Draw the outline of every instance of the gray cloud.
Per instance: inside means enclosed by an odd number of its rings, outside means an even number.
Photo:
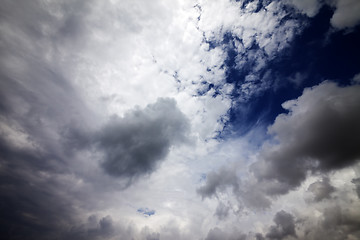
[[[360,200],[360,178],[354,178],[356,179],[352,179],[352,183],[355,184],[356,187],[355,190],[357,194],[357,195],[359,198]]]
[[[217,193],[217,191],[224,191],[227,187],[231,186],[233,189],[234,193],[238,192],[239,188],[239,180],[236,175],[236,172],[225,168],[221,168],[218,172],[210,172],[207,176],[205,185],[197,189],[197,193],[201,195],[203,199],[207,197],[211,197]]]
[[[68,229],[77,226],[84,211],[91,211],[97,205],[96,201],[111,184],[105,184],[101,181],[89,182],[89,178],[104,180],[98,176],[91,176],[80,169],[77,154],[81,151],[91,151],[96,141],[100,151],[107,150],[106,159],[115,159],[116,146],[111,144],[119,144],[118,149],[127,141],[139,144],[137,148],[130,149],[127,155],[139,162],[142,158],[146,167],[137,169],[143,174],[151,172],[159,162],[156,156],[161,160],[175,143],[183,140],[187,129],[187,121],[176,106],[175,101],[168,99],[163,99],[143,110],[135,110],[129,113],[133,117],[112,119],[100,132],[96,132],[98,116],[88,109],[88,105],[82,101],[81,93],[76,90],[60,60],[62,56],[58,51],[63,49],[63,44],[68,44],[74,47],[87,35],[78,31],[87,29],[82,25],[82,14],[86,14],[87,8],[81,4],[73,3],[69,5],[65,3],[46,6],[37,2],[20,1],[16,3],[7,1],[0,5],[0,17],[5,26],[0,29],[0,38],[2,43],[0,47],[0,159],[1,163],[0,176],[0,196],[1,200],[0,215],[0,235],[5,239],[57,239],[67,233]],[[87,234],[83,239],[99,239],[109,237],[104,232],[111,222],[104,218],[100,223],[97,233],[91,238]],[[50,13],[54,8],[63,14],[61,19]],[[127,134],[122,142],[116,142],[119,132]],[[96,199],[87,191],[96,189],[98,195]],[[135,165],[128,164],[126,169],[135,172]],[[65,54],[73,48],[70,48],[60,53]],[[130,133],[131,128],[135,132],[136,137]],[[77,186],[84,181],[85,185]],[[150,153],[146,155],[146,147]],[[96,184],[103,185],[100,189]]]
[[[265,239],[262,234],[258,233],[255,235],[255,239],[258,240],[265,240]]]
[[[349,207],[345,206],[333,205],[326,208],[322,211],[322,215],[320,219],[317,219],[312,216],[308,216],[302,219],[299,219],[299,223],[297,226],[299,229],[299,239],[309,240],[324,239],[334,240],[351,239],[360,239],[360,229],[359,231],[360,221],[358,207]]]
[[[289,190],[299,186],[306,177],[308,171],[325,173],[334,170],[349,166],[358,161],[360,157],[360,150],[358,147],[360,140],[360,113],[358,110],[360,107],[360,86],[339,87],[329,81],[309,89],[305,89],[303,95],[297,99],[284,103],[283,107],[289,111],[289,113],[278,116],[273,125],[269,127],[269,133],[274,134],[278,144],[265,147],[261,154],[262,159],[251,166],[253,172],[260,182],[274,182],[273,188],[268,188],[267,194],[274,195],[287,193]]]
[[[0,200],[0,234],[2,239],[103,239],[110,238],[116,226],[109,217],[99,220],[96,227],[87,227],[84,231],[77,227],[83,216],[98,206],[98,199],[104,197],[104,192],[113,185],[104,182],[104,177],[96,175],[94,168],[85,173],[81,164],[85,163],[91,165],[93,159],[79,160],[81,150],[93,154],[95,141],[100,152],[105,151],[104,167],[110,171],[119,173],[119,169],[113,171],[109,169],[110,160],[116,165],[116,157],[125,156],[129,161],[124,169],[130,171],[123,175],[130,178],[151,172],[174,144],[183,140],[189,123],[178,109],[174,100],[162,99],[142,110],[138,109],[130,112],[123,118],[114,118],[103,128],[98,131],[97,120],[102,118],[89,109],[89,104],[83,102],[81,93],[77,90],[70,73],[71,69],[63,61],[63,57],[74,49],[81,52],[88,30],[83,22],[89,10],[87,5],[80,2],[65,3],[59,2],[46,4],[39,1],[6,1],[0,5],[0,18],[3,24],[0,30],[0,79]],[[96,191],[96,198],[91,191]]]
[[[329,178],[323,178],[322,181],[317,181],[309,185],[308,190],[309,191],[313,193],[315,202],[316,201],[320,201],[324,199],[327,199],[331,197],[330,195],[335,191],[335,189],[330,183]]]
[[[140,177],[152,173],[165,158],[173,146],[186,140],[188,128],[188,121],[176,106],[175,100],[160,99],[144,108],[131,110],[123,117],[114,117],[101,129],[93,122],[96,117],[87,107],[94,102],[84,103],[81,98],[82,94],[75,89],[76,84],[74,80],[77,75],[69,73],[73,70],[72,64],[82,58],[96,61],[97,53],[114,50],[105,43],[95,47],[89,38],[92,34],[101,39],[98,29],[123,31],[122,27],[135,32],[141,30],[138,17],[132,17],[130,11],[110,6],[112,12],[93,17],[87,14],[100,6],[81,1],[20,1],[3,1],[0,7],[1,26],[0,31],[0,166],[0,235],[2,239],[117,239],[191,239],[191,233],[186,237],[178,226],[163,227],[160,234],[145,228],[140,231],[114,221],[111,216],[99,217],[92,215],[82,224],[84,218],[96,210],[103,210],[108,207],[103,199],[109,196],[103,193],[114,185],[109,184],[113,179],[105,181],[106,176],[98,176],[96,170],[91,169],[94,157],[87,159],[88,155],[84,154],[80,162],[77,156],[85,152],[91,155],[94,150],[103,156],[102,168],[112,176],[122,178],[131,182]],[[243,190],[234,171],[223,170],[209,174],[205,185],[197,190],[203,198],[212,196],[230,186],[246,205],[258,208],[270,205],[269,199],[264,194],[281,194],[297,185],[306,170],[325,172],[351,165],[354,160],[350,143],[348,159],[345,153],[339,154],[334,161],[317,160],[317,164],[303,167],[300,162],[296,164],[302,172],[298,177],[294,168],[283,163],[291,172],[283,178],[272,175],[261,175],[273,167],[272,163],[264,162],[264,172],[257,174],[265,181]],[[345,239],[347,232],[358,238],[358,219],[350,214],[349,209],[328,210],[324,215],[326,220],[318,227],[319,231],[313,230],[313,236],[322,236],[314,239],[324,238],[325,228],[334,228],[333,232],[326,232],[340,239]],[[209,231],[206,239],[246,239],[243,233],[228,233],[216,228]],[[279,235],[291,232],[291,228],[285,225],[279,217],[271,231]],[[251,53],[245,58],[261,69],[261,61],[266,55]],[[215,214],[221,219],[227,218],[229,207],[219,204]],[[84,46],[95,49],[95,57],[76,53],[84,51]],[[317,184],[313,189],[319,196],[324,196],[321,186]],[[283,32],[291,34],[296,26],[290,24]],[[108,15],[112,16],[106,22],[97,21]],[[345,159],[343,164],[334,164],[339,158]],[[293,154],[291,149],[283,152],[289,156]],[[255,88],[250,86],[243,89],[250,92]],[[359,195],[358,182],[355,178],[356,189]],[[91,78],[91,73],[79,76]],[[120,17],[120,21],[113,22],[114,17]],[[109,27],[121,24],[120,29]],[[316,153],[312,155],[321,157],[325,154]],[[292,172],[297,180],[291,181]],[[120,16],[114,16],[120,10]],[[89,29],[90,23],[95,28]],[[144,15],[147,21],[147,10]],[[334,145],[325,144],[328,148]],[[79,63],[79,68],[85,67]],[[358,130],[352,129],[357,134]]]
[[[271,226],[268,233],[266,235],[267,238],[271,239],[275,239],[279,240],[283,239],[288,236],[292,236],[296,237],[295,226],[294,218],[291,214],[286,212],[282,210],[275,215],[274,220],[275,226]]]
[[[216,209],[215,214],[218,218],[219,220],[223,220],[227,218],[229,214],[230,207],[221,202],[220,201]]]
[[[351,28],[357,26],[360,22],[360,15],[358,14],[360,10],[360,5],[359,1],[355,0],[335,0],[337,1],[333,1],[333,5],[335,5],[336,9],[330,21],[333,27],[338,28],[338,29]]]
[[[178,109],[174,100],[160,98],[155,104],[150,104],[143,109],[136,109],[126,113],[124,117],[122,118],[116,116],[98,133],[97,140],[98,149],[104,152],[104,159],[102,166],[107,173],[113,176],[127,178],[130,180],[139,176],[151,173],[155,169],[159,162],[165,158],[171,146],[178,142],[186,140],[186,135],[189,129],[188,121],[182,112]]]
[[[113,222],[111,216],[107,216],[100,219],[99,221],[96,215],[91,215],[85,224],[78,225],[74,226],[68,231],[64,232],[64,238],[69,239],[81,239],[79,240],[86,239],[94,240],[97,239],[109,239],[120,231],[127,232],[120,226],[116,226]]]
[[[82,126],[86,128],[88,122],[83,116],[87,109],[76,92],[63,74],[54,69],[51,64],[43,59],[42,53],[49,50],[46,44],[39,47],[42,38],[35,17],[46,19],[46,14],[38,9],[35,4],[23,0],[21,7],[12,2],[8,1],[1,5],[1,14],[2,22],[8,26],[12,26],[11,31],[7,28],[0,28],[1,36],[0,85],[0,158],[1,165],[0,176],[0,196],[1,200],[0,215],[0,235],[5,239],[57,239],[65,231],[78,221],[78,211],[75,206],[80,193],[71,191],[73,184],[70,172],[71,166],[66,164],[73,160],[72,151],[62,145],[60,133],[63,128],[75,122],[82,122]],[[29,11],[21,11],[25,7]]]
[[[209,230],[207,237],[206,236],[205,240],[245,240],[247,239],[247,235],[236,231],[229,232],[225,232],[219,228],[215,227],[215,228]]]
[[[317,86],[304,90],[304,94],[297,99],[283,103],[283,107],[290,112],[279,115],[269,129],[269,133],[273,134],[274,141],[265,143],[257,161],[250,166],[250,171],[252,175],[240,182],[233,169],[223,169],[218,172],[212,172],[208,175],[206,183],[196,191],[204,198],[214,196],[228,187],[233,187],[239,203],[251,208],[260,209],[268,208],[272,201],[271,197],[285,194],[299,186],[305,180],[309,173],[328,173],[354,164],[360,159],[360,150],[358,146],[360,139],[360,92],[360,86],[356,85],[345,87],[340,87],[331,82],[325,82]],[[320,201],[329,198],[334,189],[326,178],[322,181],[312,184],[308,190],[314,194],[314,201]]]
[[[159,240],[160,238],[160,234],[158,233],[152,233],[146,237],[146,240]]]
[[[5,239],[57,239],[60,234],[77,222],[77,211],[74,207],[74,198],[78,195],[70,190],[72,181],[59,181],[58,178],[65,169],[59,163],[48,161],[55,156],[45,152],[22,149],[18,149],[5,141],[1,135],[0,146],[0,159],[1,163],[0,178],[1,179],[0,190],[1,205],[0,210],[0,234]]]

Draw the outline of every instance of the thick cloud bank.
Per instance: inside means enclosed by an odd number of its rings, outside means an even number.
[[[304,90],[303,94],[299,98],[285,102],[283,106],[288,112],[278,116],[275,121],[268,129],[273,139],[265,142],[257,158],[249,167],[249,175],[240,176],[235,169],[223,169],[217,172],[210,172],[204,186],[197,189],[202,198],[215,196],[219,193],[224,193],[226,188],[232,188],[239,204],[256,209],[268,208],[272,203],[271,197],[283,195],[297,189],[309,176],[321,174],[329,174],[333,172],[356,164],[360,158],[360,111],[360,85],[341,87],[332,82],[325,82],[319,85]],[[335,189],[330,183],[329,179],[325,177],[322,181],[317,181],[308,186],[308,191],[312,193],[314,201],[318,202],[330,198]],[[357,180],[352,181],[357,185]]]
[[[360,159],[360,150],[359,146],[360,138],[360,98],[360,86],[339,87],[334,83],[326,82],[312,88],[305,89],[303,95],[297,99],[286,102],[282,105],[289,113],[278,116],[273,125],[269,127],[269,133],[274,135],[278,144],[266,146],[261,154],[261,160],[253,164],[251,168],[258,180],[267,182],[272,181],[277,183],[273,189],[268,188],[268,194],[281,194],[297,187],[304,181],[309,171],[313,173],[319,172],[324,173],[352,165]]]

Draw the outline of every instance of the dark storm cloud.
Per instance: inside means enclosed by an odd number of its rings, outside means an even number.
[[[327,199],[331,197],[330,195],[335,191],[335,189],[330,183],[329,178],[323,178],[322,181],[317,181],[309,185],[308,190],[309,191],[314,195],[314,200],[316,201],[320,201],[324,199]]]
[[[0,17],[2,24],[0,31],[0,163],[0,239],[48,239],[108,239],[116,234],[129,240],[136,233],[116,224],[108,217],[97,220],[91,219],[84,226],[80,224],[86,211],[94,211],[95,201],[102,197],[102,189],[96,189],[99,196],[93,197],[92,193],[86,192],[95,188],[87,179],[83,170],[79,170],[79,163],[76,154],[80,151],[93,150],[95,142],[101,151],[107,151],[105,155],[104,168],[117,176],[121,173],[131,177],[151,172],[159,161],[164,158],[172,145],[180,141],[186,132],[187,122],[173,100],[162,99],[142,110],[137,109],[129,113],[123,118],[113,118],[106,127],[97,132],[94,123],[97,118],[82,101],[80,93],[75,90],[68,75],[66,63],[61,62],[63,55],[69,54],[85,36],[86,27],[81,19],[88,9],[83,4],[74,2],[70,4],[58,2],[53,5],[38,1],[3,1],[0,7]],[[120,158],[125,165],[125,174],[116,162],[120,156],[128,159]],[[109,168],[111,164],[118,166],[113,170]],[[100,181],[96,184],[101,185],[102,177],[96,176]]]
[[[62,78],[57,75],[51,75],[49,71],[36,65],[27,76],[19,76],[16,80],[3,77],[0,83],[0,94],[2,101],[2,106],[0,110],[0,160],[1,164],[0,175],[0,197],[1,201],[0,208],[0,234],[3,239],[57,239],[73,225],[77,224],[79,214],[76,208],[77,201],[82,198],[80,192],[72,192],[73,184],[73,175],[68,164],[73,159],[72,152],[63,145],[59,134],[65,125],[71,122],[74,109],[81,105],[77,98],[64,82],[53,83]],[[64,106],[73,106],[73,109]],[[47,76],[49,81],[44,81]],[[4,70],[2,74],[7,75]]]
[[[274,220],[275,226],[271,226],[268,233],[267,232],[266,237],[269,239],[274,239],[279,240],[283,239],[288,236],[292,236],[296,237],[295,226],[294,218],[291,214],[286,212],[282,210],[275,215]]]
[[[297,99],[284,103],[283,106],[290,113],[278,115],[273,125],[269,127],[269,132],[274,135],[279,144],[266,147],[261,154],[261,160],[253,164],[251,168],[257,178],[265,183],[270,181],[274,183],[273,188],[269,188],[267,194],[272,195],[283,194],[294,188],[299,186],[306,177],[308,171],[324,173],[352,165],[360,158],[360,115],[360,86],[339,87],[334,83],[326,82],[309,89],[305,89],[303,95]]]
[[[78,93],[74,88],[67,77],[67,73],[63,70],[57,55],[50,55],[58,50],[54,40],[45,33],[48,26],[56,36],[59,25],[69,16],[64,11],[62,20],[57,19],[45,5],[38,1],[4,1],[0,8],[3,26],[0,30],[0,39],[2,43],[0,47],[0,98],[1,124],[6,125],[29,136],[27,140],[40,146],[45,151],[49,152],[53,155],[52,159],[65,160],[69,152],[67,148],[62,148],[57,141],[58,133],[71,125],[77,124],[85,129],[87,124],[86,116],[87,110],[86,106],[81,100]],[[73,8],[77,9],[77,4],[74,4]],[[60,12],[65,9],[58,8]]]
[[[189,127],[188,122],[184,114],[177,108],[176,103],[173,99],[165,99],[159,98],[155,104],[150,104],[143,109],[136,109],[126,113],[123,118],[117,117],[112,118],[108,124],[100,131],[97,142],[98,148],[104,152],[105,159],[102,166],[107,173],[113,176],[131,179],[142,175],[151,173],[155,169],[159,162],[165,158],[169,151],[171,146],[177,142],[184,141]]]
[[[0,62],[0,152],[1,168],[0,173],[1,205],[0,210],[1,234],[2,238],[41,239],[58,239],[61,234],[65,234],[72,226],[78,225],[80,213],[78,206],[89,207],[95,200],[87,198],[90,194],[84,189],[72,190],[77,182],[87,177],[79,173],[75,153],[79,151],[92,149],[94,143],[98,142],[99,150],[109,150],[105,158],[114,160],[118,154],[124,154],[124,143],[139,144],[131,149],[123,156],[132,157],[139,165],[129,163],[125,169],[133,171],[126,176],[137,175],[136,168],[143,173],[148,173],[156,167],[151,160],[155,161],[165,156],[170,146],[179,140],[185,129],[176,125],[184,118],[176,107],[175,102],[171,100],[159,100],[158,104],[148,107],[146,111],[136,110],[123,119],[113,119],[99,135],[91,123],[96,117],[82,101],[80,95],[74,88],[67,76],[66,67],[60,59],[64,54],[68,54],[86,36],[83,18],[89,9],[79,1],[69,4],[59,2],[53,5],[48,5],[35,1],[4,1],[0,7],[0,15],[3,25],[1,29]],[[88,235],[82,239],[96,239],[102,237],[110,222],[104,218],[93,238]],[[52,14],[55,9],[63,16],[59,19],[56,14]],[[119,133],[128,134],[121,139]],[[109,169],[109,161],[103,164]],[[132,136],[130,130],[136,133]],[[147,166],[140,166],[142,162]],[[70,47],[64,50],[63,46]],[[151,116],[152,112],[158,115]],[[123,146],[123,151],[118,150]],[[148,138],[142,141],[142,137]],[[115,142],[120,139],[124,141]]]
[[[64,127],[72,122],[82,122],[82,126],[86,126],[86,121],[81,117],[86,109],[75,91],[62,73],[53,68],[51,62],[45,60],[44,54],[51,50],[47,44],[43,44],[44,36],[39,27],[43,21],[50,25],[54,23],[54,19],[34,2],[23,1],[19,2],[5,1],[0,6],[2,25],[0,37],[2,43],[0,47],[0,138],[0,159],[1,163],[0,176],[0,234],[3,239],[58,239],[60,235],[78,221],[76,205],[76,200],[79,194],[71,191],[73,184],[67,163],[71,160],[71,152],[61,144],[62,140],[59,134]]]
[[[61,236],[66,236],[66,239],[106,239],[113,235],[112,219],[107,218],[100,220],[98,227],[85,230],[77,227],[81,213],[78,206],[90,207],[91,198],[84,202],[89,193],[85,193],[86,189],[77,189],[74,185],[85,176],[77,174],[71,163],[75,164],[76,160],[74,154],[77,149],[89,149],[96,141],[100,151],[107,150],[105,161],[120,161],[124,159],[114,159],[123,156],[130,157],[136,163],[126,162],[125,170],[131,170],[123,176],[129,178],[150,172],[155,169],[156,164],[166,156],[170,146],[179,141],[183,141],[187,130],[187,121],[182,113],[177,108],[174,100],[166,99],[160,99],[143,110],[138,109],[130,112],[122,119],[116,118],[99,132],[87,132],[83,129],[87,122],[78,123],[82,119],[72,120],[74,109],[66,109],[65,104],[76,108],[82,104],[70,90],[66,96],[62,89],[50,83],[45,82],[34,92],[27,89],[28,85],[4,80],[0,84],[7,87],[0,89],[3,106],[1,110],[0,158],[1,162],[0,177],[0,198],[2,199],[0,209],[0,234],[6,239],[57,239]],[[20,134],[25,134],[24,140],[18,140]],[[13,129],[13,133],[9,134],[7,129]],[[39,94],[46,89],[47,94]],[[42,80],[40,75],[37,80]]]
[[[71,181],[58,181],[59,172],[65,169],[59,167],[59,164],[51,161],[54,156],[48,153],[35,150],[18,149],[10,144],[1,135],[0,146],[0,159],[1,163],[0,176],[0,196],[1,200],[0,209],[0,234],[3,239],[56,239],[62,231],[66,231],[72,224],[76,224],[76,209],[73,208],[73,202],[69,194],[73,194],[69,190],[71,185]]]

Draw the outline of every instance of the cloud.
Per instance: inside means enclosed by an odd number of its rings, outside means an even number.
[[[360,86],[338,87],[335,83],[326,82],[309,89],[305,89],[302,96],[297,99],[286,102],[282,105],[290,113],[278,115],[273,125],[269,126],[269,133],[275,135],[275,140],[279,143],[265,147],[261,154],[261,159],[250,167],[260,182],[275,181],[274,189],[268,188],[268,194],[283,194],[299,186],[306,178],[308,171],[313,173],[320,172],[325,173],[337,169],[350,166],[359,160],[360,156],[360,151],[356,144],[359,142],[360,124],[359,126],[360,116],[358,109],[360,108]],[[283,188],[279,193],[277,187],[283,186]]]
[[[229,187],[233,189],[233,193],[240,206],[256,209],[264,209],[270,207],[276,196],[284,195],[297,188],[312,174],[325,174],[351,166],[357,163],[360,158],[360,152],[357,146],[360,141],[360,115],[358,110],[360,106],[360,87],[356,85],[344,87],[340,87],[331,82],[325,82],[319,85],[304,90],[303,94],[299,98],[286,102],[282,105],[288,112],[278,116],[275,121],[268,129],[273,138],[265,141],[256,158],[250,165],[248,174],[244,173],[240,181],[235,169],[222,168],[219,172],[212,172],[208,175],[205,185],[198,188],[197,192],[203,198],[215,196]],[[320,201],[329,197],[335,189],[330,185],[329,179],[325,178],[321,181],[317,181],[310,185],[308,189],[314,196],[314,201]]]
[[[123,1],[104,4],[94,1],[84,4],[79,1],[32,1],[21,1],[1,3],[0,52],[0,159],[1,197],[3,204],[0,210],[1,234],[4,238],[54,239],[64,235],[71,227],[75,231],[82,219],[96,212],[108,212],[110,207],[123,210],[137,190],[130,189],[120,197],[118,180],[131,181],[149,174],[156,169],[178,143],[185,141],[191,124],[195,135],[201,131],[203,139],[214,135],[215,130],[222,129],[222,123],[217,120],[227,112],[231,102],[225,95],[214,98],[211,94],[197,98],[196,94],[204,78],[210,82],[224,83],[224,70],[220,68],[223,61],[223,53],[218,49],[210,51],[202,45],[202,33],[195,28],[192,5],[184,1],[167,4],[157,0],[150,4],[145,1]],[[136,212],[124,213],[97,221],[96,227],[86,227],[79,238],[92,239],[111,238],[104,233],[111,228],[123,228],[115,223],[118,218],[129,220]],[[182,84],[178,84],[172,76],[174,70],[178,70]],[[128,233],[124,230],[120,236],[130,239],[140,233]],[[168,230],[167,234],[171,240],[172,230]],[[155,193],[165,198],[167,193]],[[107,121],[111,115],[119,116]],[[170,172],[176,170],[172,165]],[[173,96],[177,101],[168,98]]]
[[[353,185],[354,183],[356,187],[355,190],[357,194],[357,195],[359,198],[360,200],[360,178],[357,178],[355,179],[352,180]]]
[[[359,208],[358,204],[354,204],[350,202],[346,202],[345,205],[337,203],[326,206],[321,212],[320,216],[316,216],[313,212],[305,216],[299,217],[297,222],[298,236],[300,240],[305,239],[309,240],[322,239],[338,240],[343,239],[358,239],[360,236],[360,232],[358,227],[360,223],[360,217],[358,209]]]
[[[115,226],[115,225],[110,215],[104,217],[99,220],[97,216],[95,215],[90,215],[86,223],[77,226],[73,226],[69,231],[63,233],[67,240],[68,239],[91,239],[89,240],[96,239],[109,239],[116,234],[118,234],[117,231],[119,231],[119,226]]]
[[[338,29],[351,28],[355,27],[356,26],[360,23],[360,17],[358,13],[359,13],[360,9],[360,5],[359,1],[355,0],[336,0],[334,4],[336,8],[335,12],[330,21],[332,25],[333,26]]]
[[[81,178],[71,173],[76,169],[70,162],[76,162],[73,152],[74,146],[65,147],[61,132],[70,125],[75,126],[80,122],[79,129],[89,129],[91,122],[85,116],[89,109],[82,101],[77,92],[67,80],[65,76],[51,68],[51,64],[42,62],[25,49],[29,46],[16,40],[10,41],[13,35],[6,34],[6,49],[2,47],[1,53],[4,58],[0,63],[0,73],[1,77],[0,86],[0,155],[1,167],[0,174],[1,182],[0,187],[1,191],[0,196],[3,205],[0,210],[1,234],[4,238],[37,239],[54,239],[65,231],[78,221],[79,210],[76,206],[82,192],[79,182]],[[25,42],[28,37],[21,35],[21,20],[15,24],[14,33],[18,33]],[[36,35],[36,29],[31,29],[35,32],[28,32],[30,38]],[[31,17],[25,14],[24,18]],[[30,10],[33,6],[28,6]],[[34,50],[38,47],[34,45]],[[11,57],[8,52],[12,52]]]
[[[309,185],[308,190],[309,191],[314,195],[314,200],[317,201],[321,201],[321,200],[330,198],[331,193],[335,191],[335,189],[330,183],[330,182],[329,178],[323,178],[322,181],[317,181]]]
[[[55,156],[48,153],[35,150],[21,149],[15,147],[11,145],[1,135],[0,146],[1,151],[0,156],[1,165],[0,176],[1,181],[0,188],[0,197],[2,200],[0,211],[0,232],[2,236],[7,239],[16,238],[25,239],[54,239],[67,229],[77,222],[77,211],[73,197],[76,197],[78,193],[71,175],[62,174],[65,166],[49,160]],[[44,159],[50,159],[46,162]]]
[[[323,2],[318,0],[306,0],[302,1],[294,0],[289,0],[287,1],[302,13],[305,14],[310,17],[314,17],[319,11],[323,4]]]
[[[246,240],[247,238],[246,234],[243,234],[239,232],[235,231],[229,232],[225,232],[223,231],[219,228],[215,227],[215,228],[209,230],[207,237],[206,236],[205,240]]]
[[[334,10],[333,16],[331,17],[330,22],[334,28],[339,29],[352,28],[356,26],[360,23],[360,17],[358,13],[360,10],[360,5],[359,1],[355,0],[333,0],[335,1],[329,0],[325,1],[317,0],[307,0],[303,1],[293,0],[288,0],[288,3],[293,6],[302,13],[310,17],[314,17],[325,4],[331,6]]]
[[[265,77],[267,69],[267,63],[276,57],[280,56],[282,51],[288,47],[296,34],[300,33],[303,27],[284,10],[284,6],[281,2],[273,1],[264,2],[256,1],[249,2],[245,1],[224,1],[220,3],[203,1],[201,4],[200,19],[198,24],[199,28],[203,32],[206,42],[212,43],[212,45],[222,47],[228,58],[223,60],[228,70],[227,74],[230,75],[232,68],[236,70],[236,79],[231,79],[237,83],[234,92],[239,102],[246,102],[268,89],[272,87],[273,83],[270,78]],[[216,14],[216,20],[213,18]],[[221,12],[225,14],[217,14]]]
[[[184,114],[177,108],[175,100],[171,99],[158,99],[156,103],[150,104],[143,109],[137,109],[127,112],[122,118],[117,116],[113,117],[99,133],[96,141],[99,150],[104,152],[104,159],[102,166],[106,172],[112,176],[128,178],[130,181],[134,178],[148,174],[155,170],[159,162],[165,158],[169,151],[171,146],[178,142],[182,142],[186,140],[189,129],[189,124]]]
[[[226,206],[224,203],[220,202],[217,207],[215,213],[215,214],[218,218],[219,220],[223,220],[227,218],[229,214],[230,207]]]
[[[230,229],[234,221],[244,229],[267,228],[266,219],[262,226],[251,211],[238,215],[243,206],[260,209],[270,206],[273,199],[267,195],[283,194],[298,185],[303,176],[292,182],[289,175],[281,179],[270,171],[275,165],[270,153],[277,148],[290,156],[295,152],[286,149],[287,143],[280,137],[278,146],[270,140],[260,155],[262,170],[249,172],[247,166],[254,161],[245,157],[245,162],[241,169],[225,168],[217,171],[214,166],[233,160],[248,151],[232,144],[237,150],[235,154],[225,150],[219,155],[214,154],[220,141],[228,141],[214,138],[230,119],[229,110],[239,101],[247,101],[272,87],[273,81],[267,64],[289,46],[293,38],[305,26],[288,12],[281,1],[160,1],[127,0],[106,2],[92,1],[19,1],[4,1],[0,7],[0,192],[0,236],[10,239],[157,239],[245,239],[247,233]],[[356,217],[350,215],[350,210],[341,206],[340,214],[326,214],[326,226],[341,226],[337,230],[355,235]],[[301,161],[297,162],[300,170],[326,173],[353,164],[351,151],[347,151],[351,156],[341,153],[337,157],[345,160],[341,166],[333,165],[337,160],[314,160],[318,165],[302,168]],[[324,200],[330,195],[337,196],[324,181],[315,182],[309,190]],[[211,198],[202,202],[195,194],[198,173],[203,173],[205,169],[214,169],[207,176],[206,184],[196,191],[203,199],[215,196],[220,202],[217,206]],[[238,83],[226,83],[230,67],[242,73]],[[274,234],[278,236],[290,232],[281,220],[275,220]],[[179,145],[187,141],[190,134],[195,140],[181,149]],[[333,20],[347,26],[355,21],[337,20]],[[340,223],[331,219],[339,216],[346,220]],[[349,10],[337,5],[337,9],[349,14]],[[273,130],[274,135],[287,135],[279,130]],[[151,206],[157,211],[141,208],[137,206]],[[209,210],[210,206],[215,208],[215,218]],[[330,144],[332,153],[339,151]],[[358,176],[353,176],[356,189]],[[300,77],[295,74],[294,81],[299,82]],[[291,165],[288,171],[297,174]],[[123,188],[122,182],[126,182],[129,188]],[[228,66],[228,60],[234,64]],[[233,51],[235,56],[230,60]]]
[[[221,168],[218,172],[210,172],[206,177],[206,181],[205,185],[197,189],[197,193],[201,195],[203,199],[207,197],[211,197],[217,193],[219,190],[219,192],[224,191],[227,187],[231,186],[233,188],[233,192],[237,192],[239,187],[238,182],[239,180],[236,175],[236,172],[225,168]]]
[[[262,234],[258,233],[255,235],[255,239],[258,240],[265,240],[265,239]]]
[[[296,237],[295,225],[294,218],[291,214],[286,212],[282,210],[275,215],[274,220],[275,226],[271,226],[268,233],[267,232],[266,237],[269,239],[275,239],[279,240],[283,239],[288,236],[292,236]]]

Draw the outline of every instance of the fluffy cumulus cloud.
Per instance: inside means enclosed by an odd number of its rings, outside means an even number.
[[[210,174],[206,184],[198,189],[201,196],[210,196],[227,186],[236,186],[237,194],[242,195],[243,201],[249,205],[267,206],[270,202],[261,196],[263,194],[271,196],[284,194],[299,187],[307,177],[309,173],[315,174],[326,173],[352,165],[359,161],[360,155],[358,146],[360,130],[359,126],[360,116],[357,110],[360,106],[360,100],[359,95],[360,89],[358,85],[347,87],[340,87],[331,82],[326,82],[312,88],[305,89],[302,95],[297,99],[286,102],[282,106],[289,111],[278,116],[275,121],[269,128],[269,133],[275,136],[274,140],[265,144],[258,157],[257,161],[251,164],[250,168],[252,175],[242,184],[245,188],[239,187],[240,179],[233,174],[234,170]],[[309,187],[309,191],[313,192],[317,201],[327,197],[333,189],[326,179],[324,181],[314,183]],[[259,204],[255,204],[258,200]]]
[[[355,0],[337,0],[333,1],[329,0],[324,1],[316,0],[307,0],[303,1],[295,0],[289,0],[288,3],[293,6],[302,13],[310,17],[314,17],[319,11],[322,6],[327,5],[335,9],[332,17],[330,21],[331,25],[336,29],[352,28],[356,26],[360,23],[360,17],[358,13],[360,9],[360,5],[359,1]]]
[[[266,232],[258,233],[258,239],[291,239],[299,236],[294,229],[300,229],[301,236],[305,239],[315,239],[332,233],[324,227],[329,224],[337,229],[341,228],[342,233],[334,236],[334,239],[341,239],[348,234],[354,237],[358,234],[352,227],[359,219],[355,212],[351,217],[347,214],[358,204],[357,200],[358,178],[348,178],[346,185],[350,194],[345,196],[338,187],[344,188],[343,184],[333,186],[336,181],[344,183],[340,178],[333,175],[337,171],[346,171],[353,166],[357,166],[360,158],[358,149],[359,123],[360,118],[357,110],[360,106],[359,94],[360,90],[358,85],[346,87],[341,87],[332,82],[325,82],[317,86],[305,90],[299,98],[284,103],[283,107],[289,111],[278,116],[268,130],[274,137],[263,145],[261,150],[249,164],[249,174],[239,174],[239,170],[231,169],[220,171],[216,174],[210,173],[206,184],[198,189],[198,193],[202,196],[215,196],[224,192],[224,188],[237,186],[232,193],[236,196],[236,201],[242,206],[254,209],[269,209],[271,205],[276,203],[279,196],[286,199],[290,191],[295,195],[300,194],[310,209],[314,206],[319,215],[315,218],[310,212],[303,216],[295,211],[299,219],[295,221],[294,215],[284,211],[278,212],[274,218],[275,225]],[[220,216],[227,216],[226,206],[231,208],[231,204],[224,205],[221,201],[215,212]],[[305,231],[315,221],[321,221],[310,233]],[[341,216],[335,214],[344,214],[351,219],[335,223]],[[356,201],[355,205],[347,206],[347,201]],[[308,179],[324,175],[325,176],[315,181]],[[338,212],[329,209],[338,204]],[[318,208],[318,204],[322,204],[322,208]]]
[[[360,9],[360,4],[358,1],[354,0],[337,0],[336,2],[335,0],[335,5],[336,9],[334,14],[331,19],[331,24],[336,28],[342,29],[343,28],[350,28],[354,27],[360,23],[360,18],[358,13]]]
[[[265,147],[261,155],[262,160],[257,162],[252,165],[252,170],[257,178],[261,181],[272,181],[276,183],[272,192],[269,188],[269,194],[274,194],[285,193],[289,190],[298,187],[306,178],[308,172],[315,173],[324,173],[349,166],[357,162],[360,157],[360,152],[358,146],[360,129],[359,124],[360,116],[357,110],[360,106],[360,102],[359,93],[360,89],[358,85],[347,87],[339,87],[334,83],[326,82],[310,89],[305,89],[303,95],[297,99],[286,102],[282,106],[290,112],[278,116],[273,125],[269,127],[269,133],[276,135],[275,140],[279,142]],[[282,187],[277,188],[278,185]]]
[[[351,83],[340,85],[330,81],[313,84],[300,95],[294,92],[283,104],[286,113],[272,112],[274,122],[268,127],[257,121],[245,135],[238,136],[234,126],[247,125],[234,121],[234,111],[241,108],[244,116],[254,111],[252,103],[264,96],[277,94],[278,88],[271,63],[289,56],[294,42],[310,22],[298,12],[314,18],[324,4],[334,7],[330,24],[337,29],[355,28],[359,22],[358,2],[350,0],[326,1],[187,1],[141,0],[88,1],[22,0],[17,1],[5,0],[0,7],[0,239],[102,239],[171,240],[198,239],[216,240],[221,239],[359,239],[359,195],[360,89],[356,72],[346,76],[354,76]],[[307,82],[310,75],[299,70],[284,79],[295,84],[298,90],[311,84]]]

